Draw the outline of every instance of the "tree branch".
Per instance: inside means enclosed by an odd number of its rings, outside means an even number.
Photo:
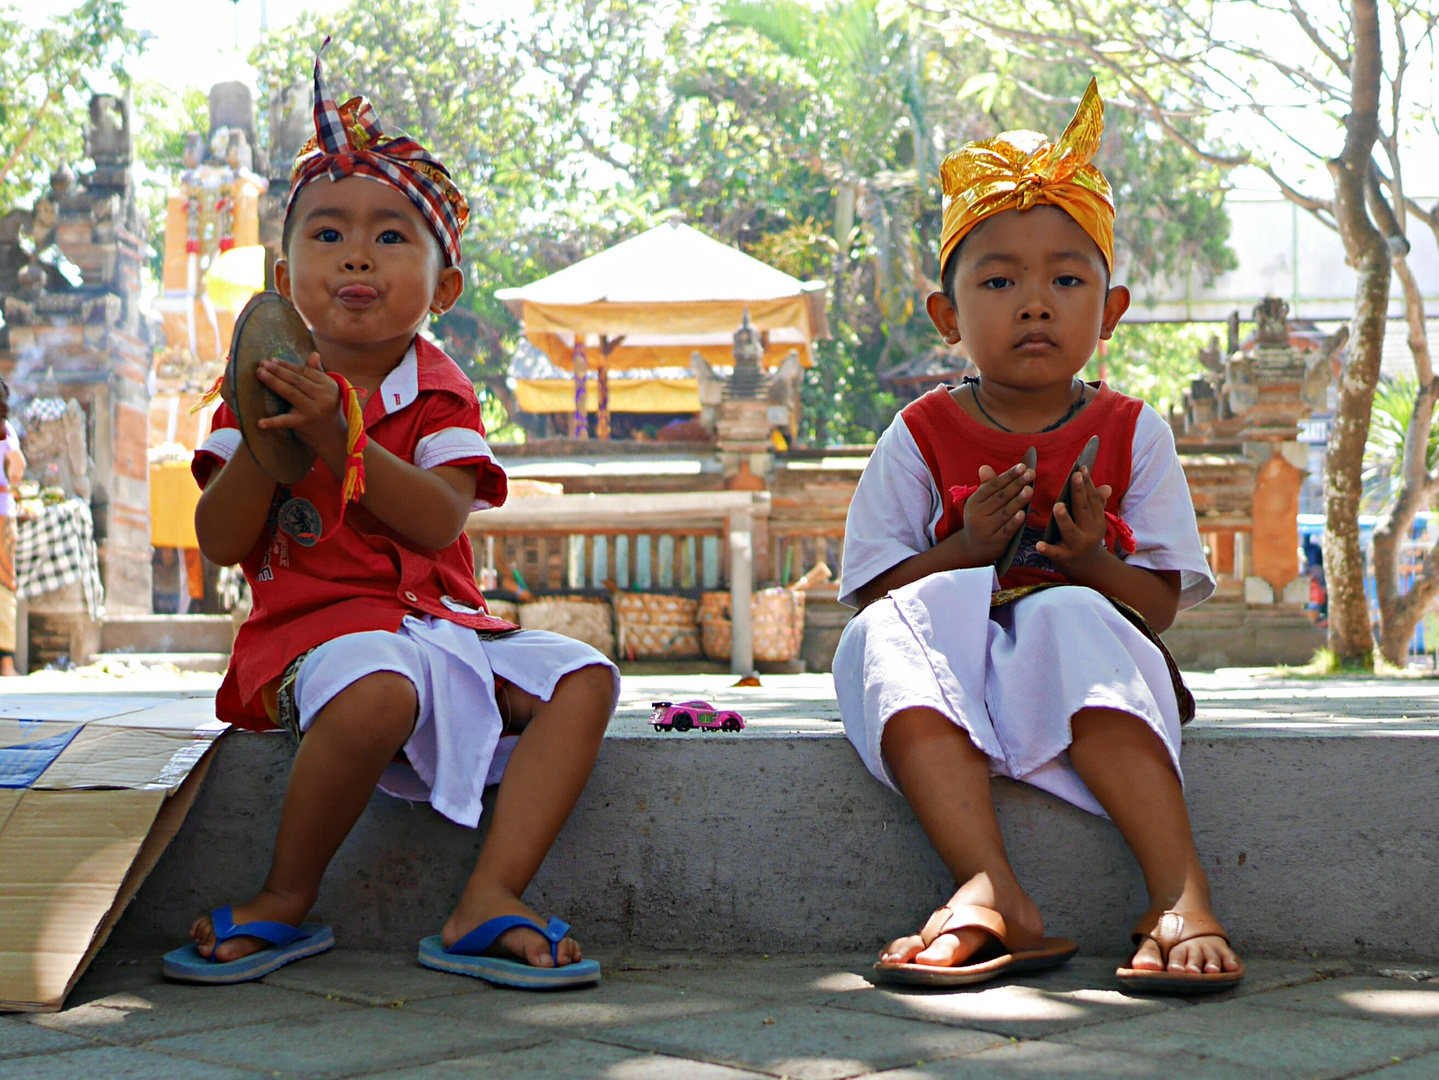
[[[1352,57],[1347,54],[1342,55],[1327,42],[1318,27],[1312,23],[1302,5],[1295,0],[1290,0],[1289,11],[1309,39],[1330,61],[1339,71],[1347,71],[1350,67]]]

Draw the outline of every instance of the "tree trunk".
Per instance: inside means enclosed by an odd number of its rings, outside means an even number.
[[[1335,218],[1349,258],[1357,273],[1355,309],[1350,340],[1350,355],[1340,375],[1337,406],[1325,461],[1325,511],[1324,558],[1329,597],[1328,645],[1342,663],[1372,664],[1373,638],[1365,595],[1358,520],[1363,459],[1375,387],[1378,381],[1390,286],[1391,262],[1388,247],[1365,207],[1365,194],[1374,146],[1379,134],[1378,116],[1382,70],[1379,17],[1376,0],[1353,0],[1352,11],[1351,110],[1345,121],[1346,138],[1341,156],[1329,163],[1335,187]]]
[[[1402,667],[1408,660],[1408,644],[1420,620],[1439,594],[1439,575],[1420,574],[1407,594],[1400,595],[1399,581],[1400,545],[1410,530],[1416,514],[1432,502],[1437,487],[1428,470],[1427,453],[1435,406],[1439,401],[1439,382],[1435,381],[1428,347],[1423,296],[1405,257],[1395,257],[1394,267],[1403,287],[1410,348],[1416,368],[1416,393],[1413,411],[1407,426],[1401,468],[1401,487],[1387,515],[1379,523],[1375,531],[1373,557],[1381,626],[1380,650],[1387,662]],[[1439,549],[1429,552],[1425,562],[1439,562]]]

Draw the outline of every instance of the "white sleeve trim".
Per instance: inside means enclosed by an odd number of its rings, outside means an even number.
[[[451,461],[479,457],[494,459],[494,455],[483,436],[471,428],[451,427],[435,432],[420,439],[415,446],[414,464],[421,469],[430,469]]]
[[[454,427],[440,430],[424,437],[417,442],[414,453],[414,462],[419,468],[428,470],[451,461],[470,459],[481,457],[489,459],[488,468],[497,469],[501,468],[495,460],[493,453],[484,438],[472,428]],[[471,510],[483,510],[492,508],[494,504],[477,496],[472,502]]]
[[[232,458],[242,441],[242,434],[238,428],[221,428],[211,433],[198,452],[209,453],[227,462]]]
[[[865,585],[906,559],[934,545],[934,528],[942,515],[942,501],[927,465],[901,413],[879,438],[857,486],[848,511],[840,578],[840,603],[858,607],[857,593]]]

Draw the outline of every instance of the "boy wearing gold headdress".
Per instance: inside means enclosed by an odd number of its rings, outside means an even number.
[[[1090,162],[1099,144],[1104,109],[1092,83],[1069,127],[1056,144],[1033,132],[1010,132],[962,147],[943,161],[942,290],[928,297],[928,314],[947,343],[961,344],[980,375],[933,391],[908,406],[879,440],[848,512],[841,595],[860,610],[843,635],[833,667],[846,733],[875,777],[904,795],[959,887],[918,933],[897,939],[882,952],[876,973],[886,981],[954,985],[1065,962],[1078,948],[1068,939],[1043,937],[1043,918],[1009,865],[990,793],[991,774],[1021,780],[1115,822],[1141,865],[1151,905],[1132,935],[1137,950],[1118,975],[1135,989],[1190,993],[1233,985],[1244,971],[1211,909],[1208,885],[1191,836],[1180,771],[1180,725],[1193,714],[1193,700],[1157,635],[1214,588],[1169,427],[1149,405],[1076,377],[1128,308],[1129,290],[1112,284],[1114,207],[1108,182]]]

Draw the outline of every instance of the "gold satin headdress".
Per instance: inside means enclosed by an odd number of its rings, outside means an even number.
[[[1070,215],[1098,245],[1111,272],[1113,267],[1115,209],[1110,184],[1091,161],[1098,148],[1103,128],[1103,106],[1095,79],[1091,81],[1071,121],[1058,141],[1051,144],[1043,134],[1023,130],[1004,132],[990,139],[966,144],[943,159],[939,169],[944,199],[940,263],[943,268],[955,248],[974,227],[995,214],[1011,209],[1026,210],[1037,204],[1055,205]]]

